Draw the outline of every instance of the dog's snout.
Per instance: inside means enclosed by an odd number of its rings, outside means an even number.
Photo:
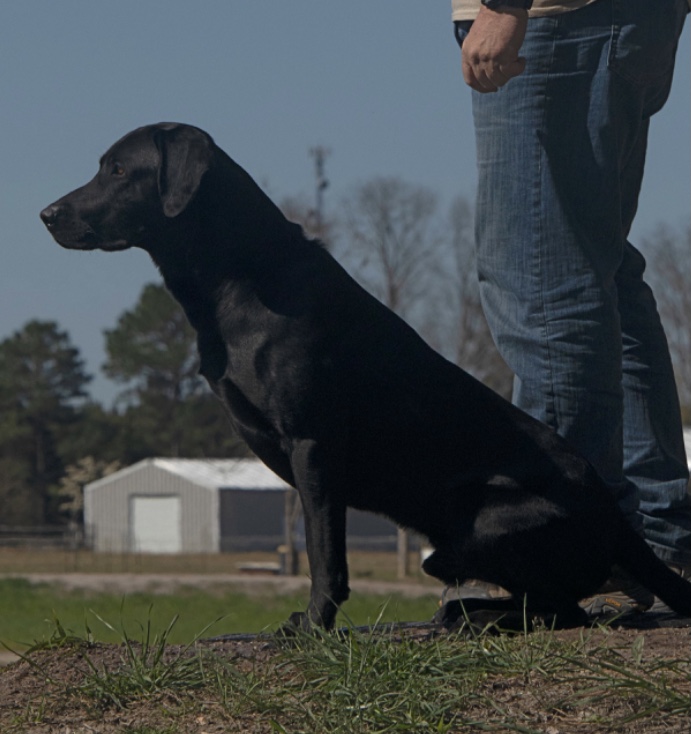
[[[50,228],[55,225],[59,218],[62,208],[62,207],[57,204],[52,204],[40,212],[40,217],[46,226]]]

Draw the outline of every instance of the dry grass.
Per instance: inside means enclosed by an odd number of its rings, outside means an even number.
[[[527,734],[596,734],[607,732],[634,734],[687,734],[691,709],[689,697],[689,629],[540,631],[534,635],[454,637],[421,631],[415,636],[354,634],[305,637],[287,649],[265,641],[189,642],[195,637],[224,632],[203,630],[205,624],[240,607],[239,600],[221,600],[222,610],[195,607],[189,591],[173,599],[175,610],[166,609],[161,595],[137,615],[137,623],[113,612],[89,612],[69,627],[53,616],[52,634],[23,660],[0,671],[0,733],[5,734],[218,734],[222,732],[306,734],[392,732],[523,732]],[[240,562],[276,560],[272,554],[113,557],[101,555],[2,550],[0,554],[0,573],[123,574],[231,574]],[[352,578],[379,581],[396,579],[396,559],[392,553],[352,553]],[[15,613],[23,592],[32,598],[41,591],[19,581],[5,581]],[[363,597],[367,616],[377,612],[382,599]],[[301,600],[294,598],[286,610],[276,608],[270,613],[279,621]],[[195,631],[182,633],[183,645],[175,643],[186,616]],[[97,642],[104,627],[114,635],[112,644]],[[258,603],[264,607],[278,602],[275,591]],[[97,600],[91,596],[80,604],[93,610]],[[428,617],[409,615],[401,606],[402,619]],[[220,601],[206,592],[207,603]],[[55,591],[49,605],[57,604]],[[256,605],[250,615],[256,621]]]
[[[239,553],[176,555],[94,553],[86,550],[71,551],[63,550],[35,550],[28,548],[0,548],[0,574],[61,573],[86,573],[105,574],[114,573],[159,574],[237,574],[241,565],[248,562],[277,562],[277,553]],[[389,581],[397,580],[396,555],[391,552],[374,552],[354,551],[349,554],[350,571],[352,579],[367,579]],[[410,553],[410,582],[434,585],[440,583],[422,574],[418,554]],[[308,567],[306,555],[301,553],[300,568],[304,574]]]
[[[422,733],[519,732],[526,734],[687,734],[691,707],[689,696],[688,630],[654,630],[643,636],[636,630],[585,630],[560,633],[543,630],[531,635],[432,636],[419,630],[412,636],[394,634],[302,635],[287,646],[265,641],[199,643],[180,647],[166,644],[172,624],[154,631],[147,625],[136,643],[123,634],[121,645],[104,645],[56,635],[52,644],[38,649],[0,675],[0,730],[5,734],[213,734],[236,732],[244,734],[324,734]]]

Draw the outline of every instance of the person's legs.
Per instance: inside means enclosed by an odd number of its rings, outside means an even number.
[[[638,517],[642,520],[643,534],[659,556],[668,563],[691,566],[691,514],[687,489],[688,475],[678,399],[667,341],[659,317],[653,293],[644,280],[645,259],[627,240],[624,247],[624,256],[616,277],[622,328],[624,417],[624,476],[639,489]],[[622,177],[624,186],[641,178],[645,151],[645,135],[628,161],[633,171]],[[624,197],[631,207],[625,222],[628,229],[635,210],[635,198]]]
[[[584,9],[549,18],[531,20],[522,53],[528,60],[527,70],[496,94],[473,94],[479,173],[477,212],[478,266],[484,307],[498,347],[516,375],[515,401],[521,408],[554,427],[592,462],[614,491],[633,524],[643,528],[656,549],[666,560],[687,564],[691,517],[686,489],[687,477],[677,399],[666,343],[652,296],[643,279],[643,259],[626,239],[640,188],[649,116],[664,103],[671,79],[676,42],[684,17],[684,0],[661,0],[663,7],[640,0],[599,0]]]
[[[659,556],[665,561],[681,565],[691,565],[691,515],[687,490],[688,474],[677,394],[674,388],[674,377],[667,344],[652,293],[642,278],[645,263],[642,256],[627,243],[625,258],[617,276],[623,340],[624,444],[624,476],[639,489],[638,517],[642,519],[643,534]]]

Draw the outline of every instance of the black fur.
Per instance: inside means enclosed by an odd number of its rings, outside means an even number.
[[[149,252],[197,333],[202,373],[226,408],[236,429],[264,462],[299,491],[304,510],[312,586],[308,611],[292,616],[293,624],[332,626],[338,606],[349,597],[346,551],[346,506],[382,514],[426,536],[435,549],[423,568],[448,584],[472,578],[495,583],[510,591],[516,601],[503,606],[522,615],[524,599],[530,614],[555,615],[561,627],[585,621],[577,601],[597,591],[617,562],[679,613],[691,615],[691,586],[669,570],[629,527],[595,471],[550,429],[528,416],[433,351],[408,325],[362,289],[318,243],[306,239],[298,226],[287,221],[249,176],[199,129],[179,124],[160,124],[137,129],[116,143],[103,157],[95,179],[46,208],[40,215],[57,241],[66,248],[116,250],[137,246]]]

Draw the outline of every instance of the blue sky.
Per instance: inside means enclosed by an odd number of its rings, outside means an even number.
[[[329,146],[327,208],[334,210],[351,186],[377,175],[395,175],[430,186],[449,199],[459,193],[473,198],[475,172],[469,91],[463,86],[450,20],[449,0],[325,0],[120,0],[111,3],[94,0],[8,0],[0,6],[0,242],[3,258],[0,270],[0,340],[34,318],[56,320],[81,350],[89,371],[96,376],[104,357],[102,330],[113,326],[119,314],[134,304],[143,284],[159,278],[155,268],[141,250],[116,254],[68,252],[55,245],[38,218],[41,208],[93,176],[99,155],[120,136],[138,125],[165,120],[188,122],[204,128],[277,199],[290,195],[313,195],[313,167],[307,151],[316,144]],[[688,221],[691,184],[689,27],[685,28],[670,102],[654,121],[643,194],[634,236],[649,233],[661,220],[678,227]],[[114,391],[101,377],[92,384],[95,398],[107,400]]]

